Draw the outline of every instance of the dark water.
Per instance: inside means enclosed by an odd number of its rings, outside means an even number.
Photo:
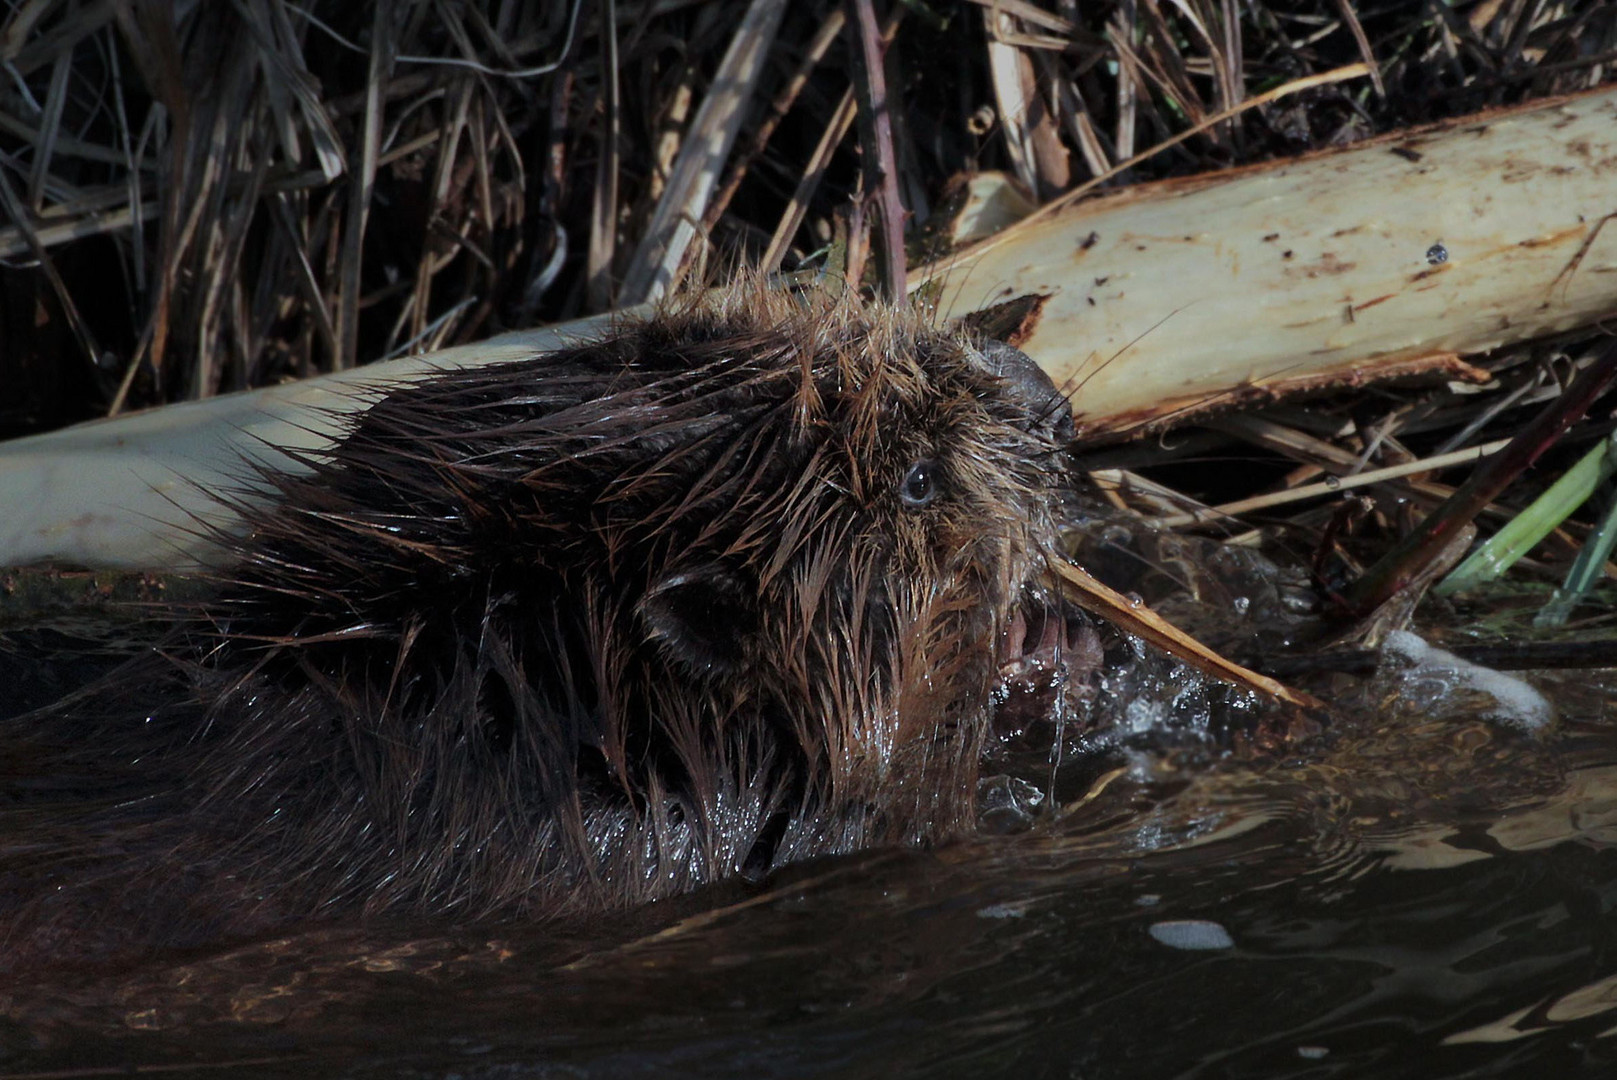
[[[1117,724],[1141,736],[1071,762],[1055,788],[1062,810],[1033,813],[1021,830],[923,852],[881,852],[799,866],[753,890],[733,885],[586,926],[342,927],[119,971],[66,974],[0,987],[0,1076],[197,1075],[408,1077],[1309,1077],[1615,1076],[1617,1059],[1617,674],[1584,672],[1532,677],[1560,714],[1550,731],[1526,732],[1493,691],[1422,668],[1314,685],[1343,709],[1336,730],[1281,759],[1228,753],[1217,741],[1173,736],[1178,686],[1115,685]],[[990,764],[1042,784],[1042,762],[1006,757]]]
[[[1451,717],[1343,739],[1314,758],[1253,764],[1174,751],[1125,759],[1087,801],[1019,836],[987,837],[932,852],[881,853],[805,866],[753,893],[731,888],[587,928],[503,926],[421,936],[406,926],[326,931],[155,967],[10,988],[0,1039],[0,1074],[85,1074],[108,1065],[275,1076],[738,1076],[1386,1077],[1612,1075],[1617,1056],[1617,736],[1600,710],[1612,687],[1600,682],[1566,695],[1592,713],[1564,718],[1561,734],[1539,740]],[[1179,937],[1217,935],[1227,933],[1228,947],[1187,950]]]

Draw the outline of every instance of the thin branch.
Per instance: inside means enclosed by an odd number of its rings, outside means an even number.
[[[896,156],[893,144],[891,110],[884,70],[884,44],[877,24],[871,0],[850,0],[855,14],[849,29],[854,38],[854,70],[857,89],[862,105],[859,114],[866,191],[873,194],[879,210],[877,217],[882,246],[879,292],[894,302],[907,296],[907,263],[904,242],[906,212],[898,190]]]

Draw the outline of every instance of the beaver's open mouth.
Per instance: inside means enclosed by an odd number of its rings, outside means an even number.
[[[1089,700],[1094,675],[1103,662],[1103,648],[1093,622],[1081,609],[1042,589],[1028,588],[1004,630],[1000,642],[995,724],[1002,732],[1021,731],[1034,722],[1051,717],[1057,709]],[[1082,719],[1069,713],[1065,718],[1069,722]]]

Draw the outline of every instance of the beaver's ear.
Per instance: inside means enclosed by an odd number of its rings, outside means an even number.
[[[652,582],[640,609],[650,639],[657,641],[669,656],[699,674],[727,674],[740,668],[746,659],[748,643],[757,627],[755,590],[749,590],[736,572],[720,564],[704,564],[668,574]]]
[[[1076,435],[1071,404],[1055,385],[1048,374],[1031,358],[1019,350],[1001,341],[991,339],[984,341],[978,355],[987,369],[1005,381],[1010,396],[1034,418],[1034,431],[1060,443],[1071,442]]]

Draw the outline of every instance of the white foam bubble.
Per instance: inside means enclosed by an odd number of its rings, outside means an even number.
[[[1160,943],[1172,948],[1186,950],[1221,950],[1235,947],[1233,938],[1221,924],[1207,920],[1167,920],[1152,924],[1149,928],[1150,935]]]
[[[1399,629],[1388,634],[1382,645],[1384,655],[1397,659],[1410,669],[1408,675],[1416,677],[1438,677],[1454,690],[1486,694],[1495,701],[1497,708],[1491,718],[1504,725],[1527,731],[1540,731],[1550,724],[1554,716],[1552,706],[1534,687],[1516,677],[1472,663],[1444,650],[1432,646],[1416,634]]]

